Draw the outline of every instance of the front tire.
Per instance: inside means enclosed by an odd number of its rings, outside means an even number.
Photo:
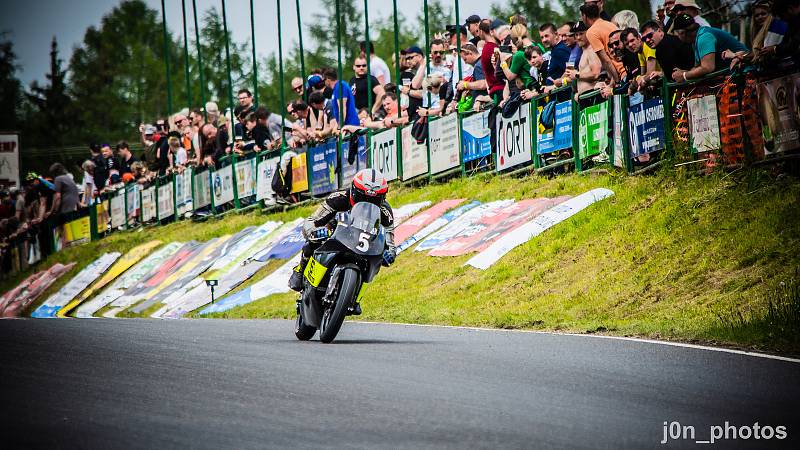
[[[313,337],[316,332],[316,328],[305,324],[301,314],[298,312],[295,324],[295,334],[298,340],[305,341],[309,340]]]
[[[354,300],[355,294],[360,283],[360,275],[358,271],[352,268],[344,268],[341,277],[341,283],[335,305],[326,309],[323,315],[320,326],[320,341],[324,343],[329,343],[333,341],[338,333],[342,325],[348,309]]]

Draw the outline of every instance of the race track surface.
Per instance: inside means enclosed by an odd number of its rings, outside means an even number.
[[[347,322],[333,345],[295,341],[290,321],[175,320],[0,320],[0,448],[460,448],[800,448],[800,363],[744,355],[623,340],[534,333],[359,323]],[[783,440],[729,440],[709,445],[695,444],[695,440],[709,440],[710,426],[725,424],[786,426],[788,437]],[[665,421],[696,427],[695,439],[663,441]]]

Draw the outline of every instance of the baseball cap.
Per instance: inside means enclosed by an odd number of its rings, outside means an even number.
[[[146,125],[144,131],[145,129],[144,134],[147,135],[153,135],[157,131],[155,127],[151,125]]]
[[[465,24],[472,24],[479,23],[481,20],[480,16],[476,15],[472,14],[474,15],[471,15],[466,19]]]
[[[685,13],[679,13],[673,20],[674,24],[673,26],[673,30],[684,30],[688,28],[693,24],[695,24],[695,21],[693,17]]]
[[[584,32],[588,30],[588,26],[582,21],[579,21],[571,28],[571,32],[574,33],[580,32]]]
[[[504,25],[506,25],[506,23],[499,19],[494,19],[491,23],[490,29],[493,30],[494,30]]]
[[[406,54],[415,54],[424,55],[420,47],[416,46],[411,46],[405,50]]]
[[[456,30],[460,29],[461,34],[467,34],[467,30],[465,26],[463,25],[446,25],[445,29],[447,33],[453,35],[456,31]]]
[[[317,87],[323,81],[321,76],[315,74],[308,76],[307,81],[306,88],[310,88]]]

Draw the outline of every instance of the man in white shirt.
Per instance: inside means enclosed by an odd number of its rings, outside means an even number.
[[[377,78],[382,86],[385,86],[386,84],[391,82],[391,72],[386,62],[375,54],[374,49],[374,44],[370,41],[370,74]],[[361,57],[366,57],[366,42],[362,41],[360,44]]]

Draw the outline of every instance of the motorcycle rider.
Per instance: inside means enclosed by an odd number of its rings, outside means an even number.
[[[355,204],[361,202],[369,202],[379,207],[381,212],[381,223],[385,230],[386,249],[383,254],[383,265],[388,266],[394,262],[396,255],[396,249],[394,241],[394,233],[393,212],[391,207],[385,199],[388,191],[388,183],[382,174],[376,169],[363,169],[356,174],[349,188],[329,195],[311,216],[304,221],[302,229],[303,236],[307,241],[302,249],[301,260],[294,270],[289,280],[290,289],[300,292],[303,288],[303,273],[308,262],[314,251],[332,234],[328,225],[335,220],[337,213],[350,211]],[[353,308],[355,315],[361,314],[360,307],[357,302]]]

